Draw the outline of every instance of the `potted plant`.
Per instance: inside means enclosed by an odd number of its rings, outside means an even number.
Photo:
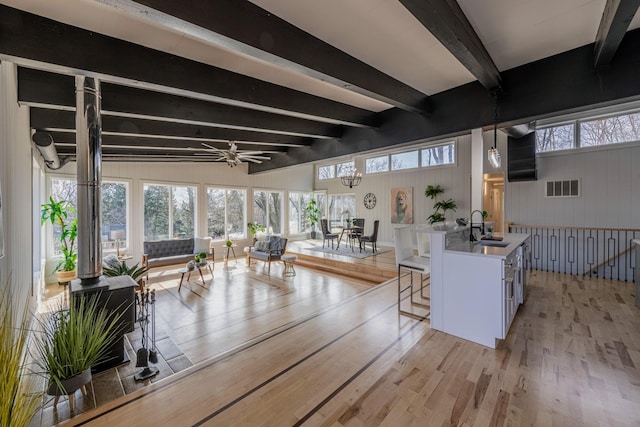
[[[103,267],[103,275],[109,277],[121,276],[126,275],[130,276],[133,280],[137,282],[139,286],[142,286],[142,276],[147,273],[148,267],[145,266],[139,267],[139,263],[138,263],[131,267],[129,267],[124,263],[113,264],[115,265],[112,267]]]
[[[320,211],[317,205],[317,201],[315,199],[311,199],[307,204],[305,208],[311,229],[311,233],[310,235],[311,239],[316,239],[316,231],[315,227],[319,221],[319,217]]]
[[[197,264],[201,264],[206,263],[207,253],[204,251],[200,251],[195,257],[195,263]]]
[[[232,247],[233,243],[233,241],[229,239],[228,238],[225,242],[225,246],[228,248]]]
[[[41,214],[41,224],[49,222],[60,227],[60,249],[63,256],[53,270],[56,272],[58,282],[63,283],[68,282],[76,277],[76,271],[77,254],[75,246],[78,231],[77,220],[75,216],[76,210],[70,203],[64,200],[57,201],[50,197],[49,203],[42,205]],[[73,214],[73,219],[70,215]]]
[[[266,231],[266,227],[256,221],[254,221],[247,224],[249,231],[251,234],[253,238],[254,245],[257,240],[257,236],[256,238],[258,232],[264,232]]]
[[[91,367],[105,359],[108,350],[117,338],[118,321],[122,314],[117,311],[108,312],[104,307],[99,306],[98,293],[90,296],[80,296],[72,299],[69,308],[65,308],[61,302],[52,313],[38,318],[35,344],[36,354],[35,359],[43,374],[48,378],[47,394],[56,396],[56,403],[59,396],[66,394],[70,396],[70,407],[73,412],[73,393],[91,381]]]
[[[456,202],[452,199],[445,200],[439,201],[437,199],[438,195],[442,194],[446,191],[439,185],[428,185],[425,190],[425,196],[430,198],[435,201],[434,206],[434,211],[427,219],[430,224],[446,221],[446,211],[451,210],[455,212],[457,208]]]
[[[0,385],[0,425],[7,426],[26,427],[39,408],[42,394],[34,392],[33,376],[31,371],[25,363],[24,353],[26,349],[29,332],[28,328],[29,324],[26,298],[21,317],[17,312],[17,305],[13,298],[10,284],[7,284],[4,291],[0,293],[0,367]]]

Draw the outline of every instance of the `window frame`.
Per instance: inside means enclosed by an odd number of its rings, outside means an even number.
[[[227,236],[232,240],[236,240],[247,239],[248,234],[247,223],[248,223],[247,216],[247,202],[248,188],[230,187],[211,185],[205,185],[206,211],[206,222],[207,220],[206,231],[207,235],[210,235],[208,222],[209,220],[209,190],[213,190],[224,191],[224,235],[226,237],[218,238],[211,237],[214,242],[226,241]],[[231,237],[227,230],[229,226],[229,218],[228,216],[229,212],[228,208],[229,192],[233,191],[239,191],[244,193],[243,214],[243,231],[240,237],[235,236]]]
[[[153,181],[141,181],[142,191],[142,211],[141,213],[143,226],[141,232],[142,242],[147,241],[145,237],[145,185],[169,187],[169,218],[168,216],[169,227],[167,239],[183,238],[174,236],[174,214],[173,210],[174,194],[173,187],[190,187],[195,189],[194,200],[193,237],[199,236],[198,217],[198,194],[199,184],[187,183],[170,182],[172,183]]]
[[[285,235],[285,217],[284,204],[285,192],[284,190],[280,190],[257,188],[253,188],[252,199],[252,220],[256,221],[255,220],[256,196],[255,198],[256,193],[264,192],[269,193],[275,193],[280,194],[280,232],[274,233],[269,232],[270,222],[270,210],[267,206],[266,217],[266,231],[263,233],[259,231],[258,236],[269,235]],[[268,198],[270,203],[271,198]]]

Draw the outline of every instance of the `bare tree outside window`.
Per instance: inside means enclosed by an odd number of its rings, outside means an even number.
[[[339,177],[351,175],[354,172],[355,168],[355,163],[354,161],[351,161],[347,162],[341,163],[336,166],[336,177]]]
[[[398,170],[416,168],[419,166],[419,156],[418,151],[410,151],[391,155],[391,170]]]
[[[266,224],[268,234],[282,234],[282,197],[280,192],[274,192],[256,191],[254,194],[254,220],[261,224]]]
[[[575,147],[575,129],[574,124],[568,124],[559,126],[540,129],[536,130],[535,134],[536,136],[536,152],[544,152],[560,150],[570,149]]]
[[[382,156],[371,158],[365,159],[365,173],[370,174],[376,173],[385,172],[389,171],[389,155],[384,155],[386,156]]]
[[[583,122],[580,123],[580,146],[585,147],[613,144],[636,141],[640,141],[640,113],[635,113]]]
[[[335,167],[334,165],[331,165],[327,166],[322,166],[318,168],[318,179],[320,180],[324,180],[331,179],[335,178]]]
[[[455,143],[450,143],[448,144],[435,146],[426,148],[421,151],[421,166],[426,167],[442,165],[455,163]]]

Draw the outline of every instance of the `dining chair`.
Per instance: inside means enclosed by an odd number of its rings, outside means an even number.
[[[349,234],[349,239],[352,244],[362,236],[364,228],[365,220],[364,218],[353,218],[352,221],[352,226],[357,227],[359,228],[352,229]]]
[[[362,252],[363,245],[366,251],[366,243],[371,243],[373,253],[377,252],[377,240],[379,225],[380,220],[375,220],[374,223],[373,233],[368,236],[361,236],[357,239],[359,240],[360,252]]]
[[[333,250],[334,248],[334,240],[337,240],[339,234],[335,233],[331,233],[328,227],[328,223],[327,219],[321,219],[321,227],[323,235],[323,248],[324,248],[326,240],[330,240],[332,247]]]

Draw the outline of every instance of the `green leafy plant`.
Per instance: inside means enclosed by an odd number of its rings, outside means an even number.
[[[248,223],[247,226],[254,240],[255,243],[256,239],[257,241],[256,236],[258,232],[264,232],[266,231],[266,227],[256,221],[255,221]]]
[[[80,374],[105,359],[108,349],[117,338],[119,320],[123,312],[119,310],[109,312],[99,305],[98,294],[90,296],[82,296],[73,298],[69,308],[64,308],[61,301],[53,312],[38,319],[37,337],[35,344],[37,354],[35,358],[44,375],[48,376],[50,384],[55,384],[62,394],[66,392],[63,381]]]
[[[431,225],[437,222],[442,222],[446,221],[446,212],[450,210],[455,212],[457,208],[456,202],[452,199],[438,201],[437,197],[446,191],[439,185],[428,185],[425,190],[425,196],[430,198],[435,201],[434,206],[434,211],[427,219]]]
[[[121,276],[126,275],[131,276],[137,282],[140,278],[140,277],[147,273],[148,267],[145,266],[139,267],[139,263],[138,263],[131,267],[129,267],[124,263],[119,263],[117,267],[103,267],[103,275],[109,277]]]
[[[6,426],[19,427],[28,426],[33,416],[37,411],[42,397],[42,393],[36,393],[33,375],[24,361],[24,356],[29,332],[28,327],[28,311],[26,301],[21,317],[16,312],[16,302],[13,298],[14,295],[8,282],[0,296],[0,422],[0,426]]]
[[[202,252],[199,252],[198,256],[200,260],[203,260],[207,258],[207,253],[204,251],[200,251]]]
[[[306,211],[310,226],[314,231],[317,224],[318,224],[320,211],[317,205],[317,201],[315,199],[311,199],[305,207],[305,211]]]
[[[55,267],[55,271],[61,270],[66,271],[72,271],[76,269],[77,255],[75,244],[78,232],[77,221],[75,217],[76,209],[68,202],[64,200],[56,201],[51,196],[48,203],[42,205],[41,214],[41,224],[49,222],[53,225],[57,224],[60,228],[60,240],[63,257]],[[70,214],[74,214],[74,218],[70,218]]]
[[[233,245],[233,241],[229,239],[227,239],[225,243],[225,244],[227,247],[231,247]]]

